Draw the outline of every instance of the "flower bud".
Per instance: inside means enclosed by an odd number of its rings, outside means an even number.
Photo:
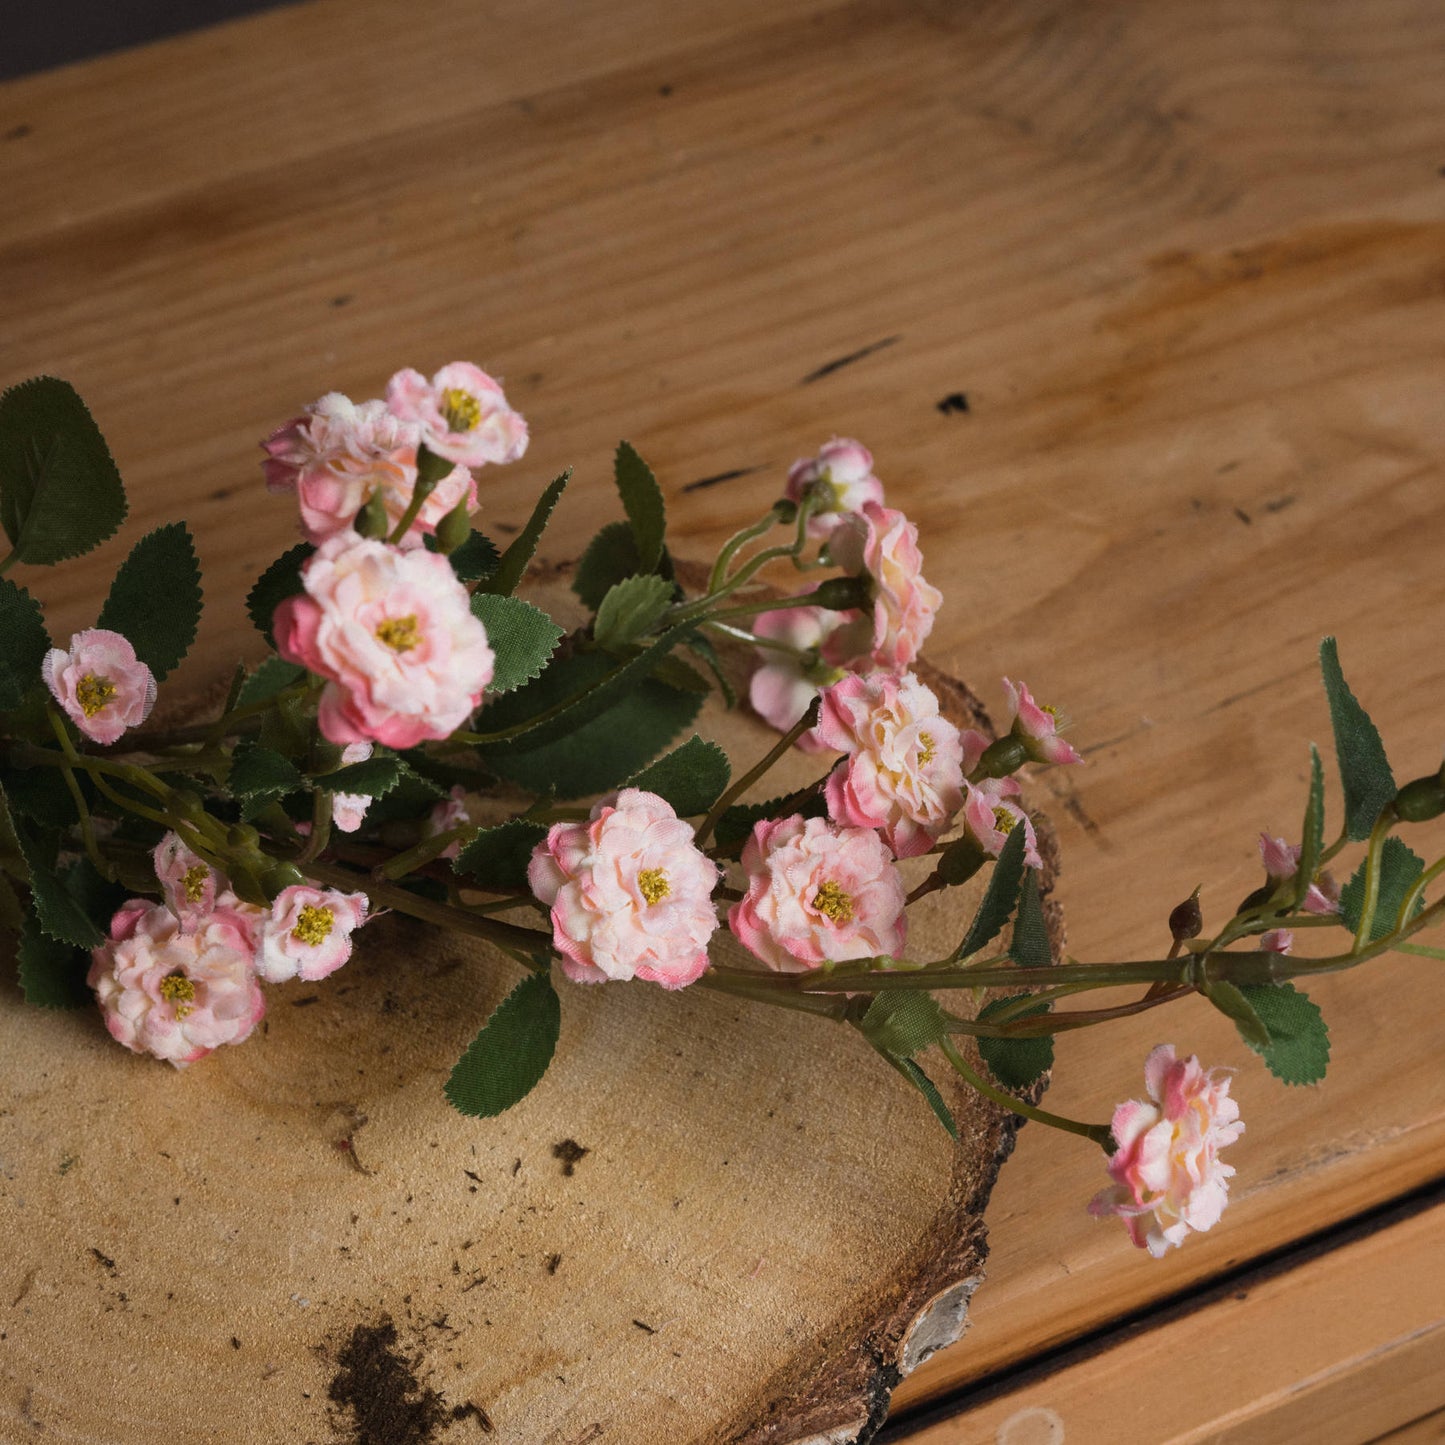
[[[416,462],[418,475],[414,495],[418,493],[424,496],[430,493],[440,481],[449,475],[454,470],[456,463],[430,450],[427,446],[423,445],[418,450]]]
[[[271,864],[261,876],[261,885],[265,892],[268,904],[288,888],[306,885],[306,879],[296,866],[288,862],[276,861]]]
[[[991,857],[971,833],[967,833],[948,846],[939,856],[935,871],[940,880],[947,886],[958,886],[974,876]]]
[[[857,577],[839,577],[827,579],[805,598],[806,604],[838,611],[849,611],[863,608],[869,605],[868,587],[865,579]]]
[[[1011,775],[1028,761],[1028,754],[1024,741],[1011,734],[994,741],[983,753],[975,772],[978,777],[999,778]]]
[[[259,849],[260,837],[258,830],[249,824],[239,823],[229,827],[227,835],[227,846],[233,849],[251,852]]]
[[[470,515],[466,496],[453,509],[446,514],[437,525],[435,533],[440,552],[451,554],[467,540],[471,532]]]
[[[378,539],[386,537],[391,529],[380,489],[373,491],[365,504],[357,514],[354,525],[355,531],[363,537]]]
[[[1439,774],[1431,774],[1408,782],[1399,791],[1394,801],[1394,806],[1399,819],[1408,822],[1420,822],[1432,820],[1445,812],[1445,783]]]
[[[1168,922],[1171,935],[1175,942],[1181,942],[1198,936],[1203,926],[1202,912],[1199,902],[1199,891],[1197,887],[1190,896],[1171,911]]]

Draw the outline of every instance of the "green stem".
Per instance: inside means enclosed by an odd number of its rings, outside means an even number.
[[[96,842],[92,820],[73,768],[78,758],[62,721],[53,708],[47,707],[47,714],[52,728],[68,761],[61,771],[78,813],[79,824],[86,853],[101,876],[109,881],[115,881],[114,867],[101,855]]]
[[[1375,824],[1369,836],[1365,865],[1364,892],[1358,924],[1355,933],[1355,950],[1362,948],[1369,939],[1373,928],[1374,916],[1378,905],[1381,873],[1381,856],[1385,840],[1396,819],[1392,807],[1387,807]]]
[[[763,535],[782,520],[775,505],[762,519],[738,531],[725,542],[711,571],[706,595],[712,595],[721,587],[726,576],[727,568],[737,551],[748,542]]]
[[[798,739],[816,723],[820,704],[815,698],[802,716],[757,764],[729,787],[719,798],[701,824],[695,834],[695,845],[701,849],[718,821],[730,806],[791,749]]]
[[[1395,928],[1397,932],[1406,926],[1415,907],[1429,885],[1445,871],[1445,857],[1444,857],[1422,873],[1405,897],[1396,915]]]
[[[969,1065],[951,1039],[946,1037],[940,1041],[940,1047],[961,1077],[984,1096],[1024,1118],[1092,1140],[1109,1152],[1115,1146],[1109,1125],[1092,1125],[1049,1112],[1022,1101],[989,1083]]]
[[[392,881],[398,880],[435,859],[454,842],[474,837],[478,831],[475,825],[468,824],[429,835],[412,847],[394,856],[375,870],[375,876]]]

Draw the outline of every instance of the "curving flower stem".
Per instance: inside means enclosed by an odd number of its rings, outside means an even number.
[[[1365,863],[1364,886],[1359,918],[1354,937],[1354,947],[1357,952],[1369,941],[1373,928],[1375,914],[1378,906],[1381,876],[1381,861],[1384,844],[1391,829],[1397,820],[1393,806],[1387,806],[1373,827],[1369,836]]]
[[[718,799],[695,833],[695,845],[701,849],[724,813],[743,793],[770,770],[772,766],[788,752],[802,735],[816,724],[821,703],[816,697],[799,719],[754,767],[730,785]]]
[[[92,819],[74,771],[79,759],[61,719],[52,707],[46,706],[47,717],[68,762],[61,771],[77,811],[82,838],[87,855],[102,877],[114,882],[115,872],[113,865],[103,857],[97,846]]]

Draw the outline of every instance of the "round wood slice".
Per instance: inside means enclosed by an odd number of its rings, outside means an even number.
[[[961,1332],[987,1256],[983,1209],[1015,1135],[1016,1120],[950,1081],[942,1058],[923,1058],[960,1123],[955,1147],[920,1098],[847,1028],[693,988],[676,995],[646,984],[576,987],[559,978],[564,1014],[558,1054],[539,1088],[496,1120],[468,1120],[447,1105],[441,1087],[457,1057],[518,976],[514,965],[482,945],[393,916],[369,926],[354,961],[329,981],[270,989],[270,1015],[252,1039],[181,1072],[115,1047],[94,1015],[27,1008],[10,982],[0,992],[0,1194],[8,1239],[0,1258],[0,1415],[48,1441],[301,1441],[407,1445],[492,1440],[528,1445],[849,1442],[871,1436],[900,1377]],[[956,945],[978,900],[979,886],[928,897],[912,910],[910,954],[932,957]],[[754,716],[709,704],[698,726],[745,768],[776,739]],[[961,684],[927,674],[956,722],[987,726],[978,702]],[[760,798],[810,780],[820,761],[797,753],[763,783]],[[537,599],[566,621],[566,591],[551,580]],[[1056,956],[1063,945],[1058,909],[1046,902]]]

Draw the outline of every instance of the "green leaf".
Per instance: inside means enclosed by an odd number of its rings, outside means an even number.
[[[42,685],[41,666],[50,648],[50,644],[39,603],[25,590],[6,578],[0,577],[0,712],[18,708],[29,690]]]
[[[522,818],[513,818],[498,826],[481,830],[462,850],[454,864],[455,870],[499,891],[528,888],[527,869],[534,847],[548,835],[547,826]]]
[[[721,847],[729,847],[747,838],[758,821],[796,815],[806,818],[828,816],[826,799],[821,791],[811,795],[804,801],[791,806],[793,795],[785,795],[759,803],[731,805],[722,815],[715,828],[716,842]]]
[[[552,1058],[560,1031],[560,1002],[547,974],[535,973],[521,980],[494,1012],[458,1061],[445,1086],[446,1097],[459,1112],[474,1117],[491,1117],[515,1105],[540,1081]]]
[[[18,977],[27,1003],[51,1009],[69,1009],[79,1007],[91,1000],[91,994],[85,982],[90,960],[87,953],[69,943],[47,936],[34,917],[28,917],[23,925],[18,950]]]
[[[262,573],[247,595],[246,604],[250,618],[271,647],[276,647],[272,627],[275,611],[282,601],[303,591],[300,568],[316,550],[310,543],[300,543],[285,552]]]
[[[449,560],[458,579],[464,582],[475,582],[494,573],[500,562],[500,555],[494,543],[480,531],[472,530],[464,541],[449,554]],[[430,534],[424,534],[424,542],[428,550],[437,551],[438,545],[434,536]]]
[[[367,808],[366,823],[368,828],[377,827],[386,822],[418,819],[428,815],[438,799],[446,795],[447,790],[403,764],[398,785],[383,798],[375,801]]]
[[[1222,1013],[1233,1021],[1243,1041],[1257,1052],[1263,1052],[1270,1042],[1270,1034],[1246,994],[1234,984],[1223,980],[1214,980],[1205,984],[1203,991],[1208,1000]]]
[[[540,497],[527,523],[504,552],[494,572],[478,584],[478,591],[505,596],[512,594],[520,583],[533,556],[551,514],[563,494],[571,475],[570,467],[548,485]]]
[[[611,588],[626,578],[643,572],[631,526],[623,520],[605,525],[588,545],[579,561],[571,584],[574,592],[591,611],[596,611]]]
[[[63,885],[74,902],[89,918],[100,920],[105,926],[130,895],[124,887],[103,877],[87,857],[83,856],[67,869],[62,878]]]
[[[546,666],[564,632],[546,613],[532,604],[510,596],[496,595],[479,591],[471,598],[471,612],[482,622],[496,658],[495,674],[487,689],[489,696],[509,692],[538,677]]]
[[[700,659],[710,671],[720,690],[726,707],[730,710],[736,706],[738,700],[735,688],[723,668],[718,654],[715,648],[707,637],[700,635],[688,643],[688,650]]]
[[[156,529],[138,542],[118,572],[96,625],[122,633],[133,645],[140,661],[149,667],[159,682],[182,661],[196,637],[202,606],[199,566],[190,533],[183,523],[173,523]]]
[[[127,505],[123,483],[102,435],[81,398],[68,383],[51,377],[39,377],[10,388],[0,396],[0,523],[13,545],[17,560],[33,564],[51,564],[89,552],[115,534],[126,517]]]
[[[887,1061],[922,1094],[939,1121],[954,1140],[958,1138],[957,1124],[936,1086],[918,1064],[910,1059],[900,1059],[884,1054]]]
[[[305,786],[307,781],[295,765],[280,754],[260,745],[243,742],[234,751],[227,785],[233,795],[244,797],[260,796],[277,797]]]
[[[1367,943],[1376,941],[1394,930],[1398,913],[1407,895],[1424,869],[1424,861],[1398,838],[1392,836],[1385,839],[1380,858],[1380,877],[1376,908]],[[1356,872],[1340,892],[1341,919],[1352,932],[1358,931],[1364,902],[1366,864],[1362,862]],[[1411,917],[1417,915],[1424,904],[1423,894],[1412,908]]]
[[[8,796],[4,786],[0,786],[0,870],[22,881],[28,880],[28,868],[21,850],[9,804]]]
[[[617,650],[645,636],[664,615],[672,601],[673,585],[665,578],[654,574],[625,578],[609,590],[597,612],[593,635],[600,647]]]
[[[951,961],[961,960],[975,954],[995,938],[1007,922],[1017,901],[1025,867],[1026,832],[1022,827],[1015,827],[1010,833],[995,863],[987,890],[967,935],[951,957]]]
[[[1345,800],[1347,836],[1355,842],[1367,838],[1385,805],[1392,801],[1398,791],[1377,729],[1344,680],[1334,637],[1325,637],[1320,646],[1320,663],[1329,706]]]
[[[244,682],[236,699],[236,706],[249,706],[270,699],[306,675],[306,670],[301,666],[288,662],[275,655],[263,660]]]
[[[1311,778],[1308,798],[1303,824],[1301,854],[1295,880],[1293,907],[1299,908],[1318,869],[1324,846],[1324,785],[1322,764],[1317,748],[1311,743]]]
[[[641,570],[649,573],[656,570],[662,558],[665,533],[665,508],[661,490],[651,470],[629,443],[623,440],[617,448],[614,467],[615,479],[634,538]]]
[[[731,779],[731,768],[724,750],[714,742],[706,741],[694,734],[690,739],[631,778],[626,785],[653,793],[665,799],[681,818],[707,813],[727,787]]]
[[[1042,968],[1051,966],[1053,962],[1036,870],[1026,868],[1019,896],[1018,911],[1007,956],[1024,968]]]
[[[948,1029],[941,1007],[931,995],[923,991],[898,989],[879,992],[857,1026],[876,1049],[895,1058],[911,1058],[947,1035]]]
[[[1317,1083],[1324,1078],[1330,1055],[1329,1032],[1318,1006],[1291,983],[1246,986],[1241,991],[1268,1032],[1269,1043],[1261,1048],[1256,1048],[1273,1074],[1288,1086]]]
[[[61,879],[48,865],[39,847],[21,832],[19,842],[29,869],[32,904],[40,927],[50,939],[84,949],[92,948],[103,942],[103,933],[69,893]]]
[[[23,930],[27,916],[26,911],[12,883],[4,874],[0,872],[0,928],[17,934]]]
[[[980,1037],[976,1040],[981,1057],[997,1081],[1008,1090],[1021,1091],[1032,1086],[1052,1067],[1054,1059],[1054,1042],[1052,1034],[1039,1036],[1007,1038]],[[1029,995],[1020,994],[989,1001],[979,1012],[978,1021],[988,1022],[998,1017],[1003,1010]],[[1050,1005],[1046,1002],[1039,1002],[1024,1010],[1010,1014],[1012,1018],[1033,1017],[1049,1013]]]
[[[44,829],[62,829],[78,822],[78,813],[60,768],[34,767],[7,775],[6,784],[10,805],[16,818],[25,818]],[[93,786],[87,773],[77,770],[76,779],[88,804],[93,797]]]
[[[376,798],[384,796],[400,784],[404,770],[402,760],[392,753],[378,753],[368,758],[312,779],[314,784],[331,792],[363,795]]]

